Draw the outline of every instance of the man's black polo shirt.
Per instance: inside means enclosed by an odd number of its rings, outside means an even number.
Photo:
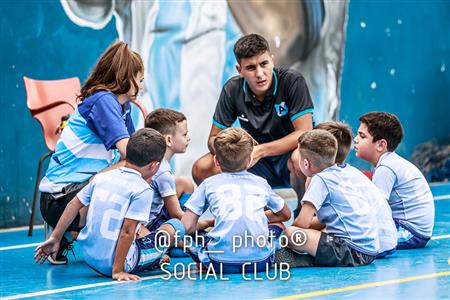
[[[222,129],[233,126],[232,125],[238,117],[241,126],[259,143],[267,143],[284,137],[294,131],[293,121],[304,114],[313,113],[313,104],[304,78],[300,73],[293,70],[282,68],[275,68],[273,74],[273,79],[272,84],[263,101],[258,101],[244,79],[238,76],[231,78],[223,87],[213,118],[213,123],[218,127]]]

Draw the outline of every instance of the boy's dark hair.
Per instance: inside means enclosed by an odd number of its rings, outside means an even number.
[[[403,131],[402,126],[398,117],[393,114],[386,112],[370,112],[359,117],[359,121],[367,126],[368,132],[373,136],[373,143],[384,138],[387,142],[387,148],[390,153],[395,150],[401,141],[404,135]]]
[[[265,51],[270,51],[268,42],[265,38],[257,34],[249,34],[242,37],[235,43],[234,48],[234,54],[237,62],[239,63],[241,59],[245,58],[249,58],[262,53]]]
[[[147,128],[143,128],[134,133],[130,138],[127,145],[126,150],[126,160],[130,163],[139,167],[145,166],[151,162],[155,161],[159,162],[163,159],[166,149],[166,143],[164,137],[157,131],[153,129]]]
[[[326,122],[321,123],[314,127],[314,129],[322,129],[327,131],[331,133],[336,139],[338,143],[338,148],[335,162],[339,164],[344,162],[350,150],[352,142],[352,132],[351,128],[348,124],[341,122],[332,121]]]
[[[108,90],[117,95],[124,94],[130,91],[131,87],[133,86],[135,90],[135,96],[137,95],[140,89],[140,83],[136,81],[137,74],[144,72],[143,62],[139,54],[131,50],[128,46],[128,44],[122,41],[116,41],[108,47],[99,59],[91,74],[82,87],[80,93],[77,98],[82,101],[87,97],[100,90]]]
[[[177,123],[184,121],[186,118],[184,114],[170,109],[160,108],[153,111],[146,117],[145,122],[145,128],[152,128],[164,135],[170,134],[174,134],[176,129]]]
[[[223,172],[237,172],[245,170],[247,165],[250,161],[253,148],[256,143],[254,139],[242,128],[228,128],[221,131],[215,138],[213,143],[216,157]]]
[[[333,165],[335,162],[338,146],[337,140],[332,134],[325,130],[321,129],[314,129],[304,133],[300,136],[298,140],[299,146],[299,151],[302,157],[306,157],[310,160],[312,164],[321,169],[324,169]]]

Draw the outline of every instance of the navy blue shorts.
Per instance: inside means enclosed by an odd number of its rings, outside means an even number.
[[[146,225],[146,227],[150,232],[157,231],[157,230],[160,226],[166,222],[171,219],[169,214],[165,206],[163,206],[160,212],[152,222]]]
[[[248,169],[248,171],[254,174],[264,178],[268,181],[269,185],[273,188],[289,188],[291,187],[289,171],[287,165],[287,163],[292,153],[288,151],[288,153],[282,155],[276,156],[266,157],[259,160],[252,168]]]
[[[428,237],[420,236],[420,235],[416,233],[397,222],[395,222],[397,227],[397,249],[401,250],[408,249],[412,249],[421,248],[425,247],[428,242],[431,239]]]
[[[153,231],[148,235],[135,241],[138,251],[138,258],[136,264],[130,272],[130,273],[134,274],[159,267],[160,262],[163,257],[166,253],[169,248],[164,245],[156,247],[157,240],[160,236],[157,231]],[[164,223],[169,224],[174,228],[177,233],[177,243],[183,238],[185,233],[185,229],[180,220],[176,219],[171,219]]]
[[[166,222],[171,219],[170,215],[168,211],[165,206],[163,206],[160,212],[152,222],[146,226],[147,229],[152,232],[152,231],[156,231],[160,226]],[[184,205],[190,197],[193,194],[182,194],[179,200],[182,210],[185,211],[185,209]]]
[[[198,255],[198,252],[189,249],[189,253],[194,261],[203,265],[205,270],[209,268],[210,263],[216,271],[220,270],[224,273],[239,273],[246,272],[244,273],[253,272],[262,272],[266,270],[273,265],[275,258],[275,252],[267,258],[263,260],[255,262],[241,262],[231,263],[229,262],[225,263],[214,260],[209,257],[209,261],[207,262],[201,261]],[[278,226],[274,225],[268,225],[270,233],[269,238],[273,238],[277,239],[282,235],[283,229]],[[198,239],[205,243],[196,249],[206,248],[207,244],[210,240],[208,236],[206,231],[196,234],[200,236],[204,236],[204,239]]]

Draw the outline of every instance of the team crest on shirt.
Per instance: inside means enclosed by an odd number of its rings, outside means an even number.
[[[285,116],[288,112],[288,108],[285,102],[284,101],[279,104],[275,104],[274,106],[275,110],[276,111],[278,116],[281,117]]]

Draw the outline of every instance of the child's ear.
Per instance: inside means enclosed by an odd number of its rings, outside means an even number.
[[[307,171],[311,166],[310,161],[306,158],[304,158],[302,159],[304,166],[304,167]]]
[[[158,170],[160,166],[160,162],[156,161],[153,161],[149,163],[149,169],[152,174],[155,174]]]
[[[379,152],[385,152],[389,151],[386,149],[388,148],[387,145],[387,141],[385,139],[381,139],[376,142],[377,143],[376,146],[376,150]]]
[[[169,147],[171,146],[172,136],[170,135],[165,135],[166,146],[167,145]]]
[[[215,166],[220,167],[220,164],[216,156],[217,155],[213,155],[213,159],[214,163]]]
[[[246,170],[247,169],[252,165],[253,161],[253,156],[250,156],[250,158],[246,166]]]

